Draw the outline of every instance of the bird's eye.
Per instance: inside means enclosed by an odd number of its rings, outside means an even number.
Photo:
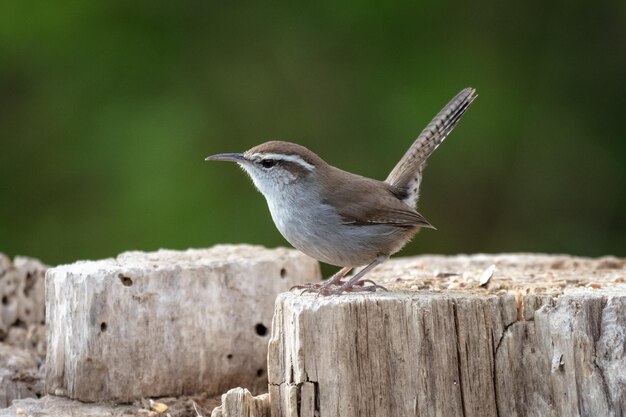
[[[261,161],[261,165],[265,168],[270,168],[276,165],[276,161],[273,159],[264,159]]]

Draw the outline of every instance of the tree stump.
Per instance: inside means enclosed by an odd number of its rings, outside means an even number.
[[[266,366],[267,344],[274,300],[277,294],[295,285],[318,280],[320,276],[318,263],[295,250],[279,249],[272,250],[250,246],[217,246],[207,250],[170,251],[162,250],[153,253],[129,252],[112,259],[76,263],[49,269],[46,278],[46,314],[48,326],[48,343],[46,373],[46,389],[48,393],[90,402],[101,401],[129,402],[142,397],[177,396],[204,392],[217,395],[242,384],[255,393],[267,387]]]
[[[342,416],[624,416],[626,410],[626,260],[614,258],[591,259],[520,254],[446,257],[421,257],[392,261],[376,269],[369,277],[391,290],[367,294],[351,294],[327,297],[283,293],[277,298],[268,358],[269,388],[273,416]]]

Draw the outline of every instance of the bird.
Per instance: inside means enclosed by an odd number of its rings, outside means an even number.
[[[469,87],[460,91],[432,120],[418,136],[384,181],[368,178],[342,170],[329,164],[314,152],[296,143],[274,140],[262,143],[242,153],[223,153],[206,157],[205,161],[224,161],[237,163],[250,177],[254,185],[265,197],[272,218],[278,230],[291,245],[305,254],[322,262],[342,268],[326,281],[291,287],[325,296],[353,292],[373,292],[384,287],[364,277],[368,273],[404,247],[421,228],[435,228],[416,210],[423,171],[427,159],[451,132],[477,96],[475,89]],[[349,278],[345,277],[352,269],[365,266]]]

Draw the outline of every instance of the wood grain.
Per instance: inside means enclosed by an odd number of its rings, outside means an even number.
[[[269,249],[242,245],[237,246],[219,246],[206,250],[142,252],[129,252],[108,260],[75,263],[50,269],[46,276],[46,313],[48,329],[48,342],[46,372],[46,389],[48,393],[90,402],[103,401],[130,402],[141,397],[178,396],[203,392],[216,396],[241,384],[255,393],[266,388],[266,360],[273,301],[278,293],[298,284],[320,280],[318,263],[295,250]]]
[[[392,290],[373,294],[324,297],[283,293],[277,298],[268,361],[272,416],[532,416],[623,416],[626,412],[626,261],[618,258],[586,259],[585,258],[522,255],[485,255],[454,257],[421,257],[394,261],[378,269],[370,277]],[[486,287],[479,286],[481,275],[491,265],[497,266]]]
[[[255,397],[246,389],[240,388],[235,388],[230,390],[222,396],[222,404],[211,412],[211,417],[270,417],[269,394],[265,394]]]

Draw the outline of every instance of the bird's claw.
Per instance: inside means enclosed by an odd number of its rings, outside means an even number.
[[[324,287],[324,283],[308,283],[308,284],[292,286],[289,290],[289,291],[298,290],[302,290],[301,294],[303,294],[307,292],[315,292],[320,289]]]
[[[338,295],[344,292],[350,292],[354,293],[361,292],[374,292],[379,289],[383,290],[388,292],[388,289],[381,285],[377,284],[371,280],[367,280],[359,281],[353,285],[348,287],[344,285],[336,289],[331,295]],[[372,285],[364,285],[366,282]]]
[[[290,288],[290,290],[301,290],[300,295],[307,293],[314,293],[318,296],[322,296],[339,295],[345,292],[374,292],[379,289],[388,292],[388,291],[384,286],[380,285],[369,279],[364,279],[357,282],[350,286],[346,286],[347,282],[340,281],[335,284],[319,283],[311,283],[303,285],[297,285]]]

